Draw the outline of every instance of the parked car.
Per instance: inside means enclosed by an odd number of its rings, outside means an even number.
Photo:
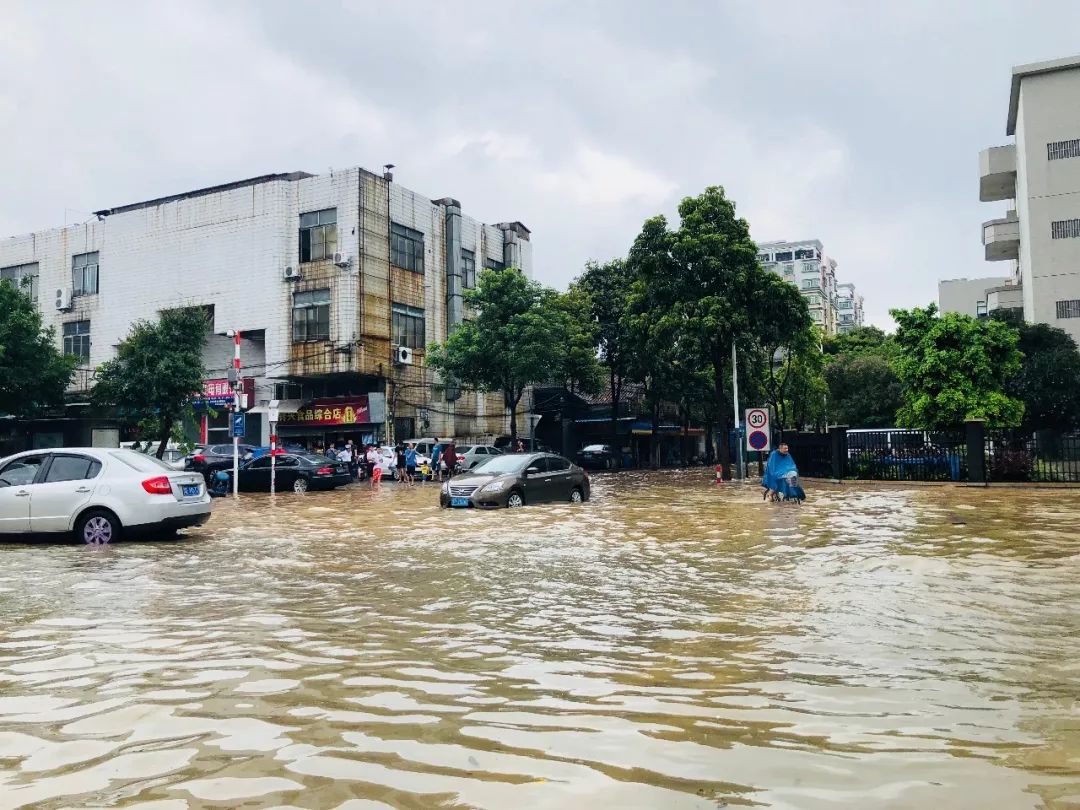
[[[493,446],[487,445],[466,445],[457,448],[457,462],[459,470],[470,470],[494,456],[502,455],[503,451]]]
[[[88,543],[105,543],[118,539],[122,534],[152,531],[168,534],[180,529],[204,524],[210,517],[210,501],[204,481],[198,473],[176,471],[155,457],[131,450],[106,448],[66,448],[23,452],[0,460],[0,534],[60,534],[73,532],[78,539]]]
[[[590,482],[587,472],[563,457],[545,453],[506,454],[490,458],[480,466],[445,483],[441,488],[440,503],[441,507],[468,508],[488,508],[515,507],[545,502],[584,502],[590,497]]]
[[[280,445],[274,450],[275,454],[280,456],[285,453],[307,453],[307,449],[299,445]],[[248,461],[269,455],[271,451],[270,445],[258,447],[253,448],[246,460],[242,454],[242,460]],[[231,450],[230,452],[230,466],[231,464]]]
[[[301,493],[317,489],[331,489],[350,483],[352,479],[347,464],[314,454],[300,453],[286,453],[275,456],[275,490]],[[267,455],[247,461],[239,470],[238,487],[240,491],[270,491],[271,471],[271,455]]]
[[[526,452],[553,452],[551,448],[538,440],[531,439],[527,436],[519,436],[518,440],[522,442],[525,448]],[[516,452],[516,443],[512,441],[511,436],[499,436],[494,442],[494,446],[498,449],[507,454]]]
[[[609,470],[619,466],[619,455],[612,446],[600,444],[586,445],[578,454],[576,460],[579,465],[587,469],[604,469]]]
[[[217,470],[231,470],[233,465],[233,444],[220,444],[207,446],[200,452],[196,452],[188,456],[185,460],[185,470],[202,474],[207,484]],[[247,444],[239,444],[239,452],[242,463],[249,453],[253,453],[257,448]]]

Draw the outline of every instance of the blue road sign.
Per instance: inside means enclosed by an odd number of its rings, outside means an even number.
[[[231,415],[231,437],[244,438],[246,425],[245,414],[241,412],[242,413],[235,413]]]

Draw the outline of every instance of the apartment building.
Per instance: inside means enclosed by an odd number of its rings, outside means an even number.
[[[854,285],[847,284],[842,294],[837,279],[837,263],[825,254],[821,241],[815,240],[766,242],[758,244],[758,259],[762,266],[797,286],[807,302],[811,317],[816,325],[827,335],[837,334],[842,324],[850,329],[863,323],[863,298],[855,293]],[[839,306],[841,298],[849,303],[842,312]],[[844,315],[851,316],[845,320]]]
[[[987,202],[1007,202],[1005,214],[983,223],[982,236],[986,261],[1008,262],[1009,274],[1020,282],[1025,320],[1060,327],[1080,341],[1080,56],[1013,67],[1005,134],[1015,137],[1012,144],[987,148],[980,153],[980,200]]]
[[[863,297],[857,293],[854,283],[849,282],[836,284],[837,294],[836,300],[837,316],[837,333],[844,333],[856,328],[864,325],[863,304]]]
[[[392,176],[357,167],[321,175],[298,172],[268,175],[98,211],[90,222],[0,240],[0,277],[26,283],[64,352],[81,358],[66,421],[34,428],[38,445],[89,443],[95,430],[124,429],[91,417],[84,394],[93,386],[96,367],[111,357],[133,322],[175,307],[205,307],[212,324],[204,359],[209,375],[197,404],[205,410],[196,437],[211,442],[227,440],[228,413],[214,410],[229,402],[226,376],[234,350],[230,330],[240,331],[242,374],[248,398],[247,439],[264,443],[268,438],[267,404],[280,399],[280,437],[315,442],[351,438],[358,441],[403,439],[418,435],[494,436],[507,430],[507,415],[500,398],[462,389],[441,379],[425,363],[425,347],[444,338],[466,316],[463,295],[484,268],[516,267],[532,277],[531,233],[520,221],[486,225],[464,214],[461,203],[451,198],[430,199],[393,182]]]
[[[997,310],[1008,309],[1023,309],[1022,285],[1011,277],[986,277],[971,279],[966,278],[942,280],[938,286],[938,308],[941,313],[957,313],[982,318]]]

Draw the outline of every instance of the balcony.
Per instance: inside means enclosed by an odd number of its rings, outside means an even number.
[[[980,179],[980,200],[986,202],[1014,199],[1016,195],[1016,153],[1014,145],[987,148],[981,151],[979,157]]]
[[[1020,240],[1020,229],[1018,219],[1015,211],[1009,211],[1005,218],[991,220],[983,223],[983,242],[985,250],[986,261],[1018,260],[1019,256]]]

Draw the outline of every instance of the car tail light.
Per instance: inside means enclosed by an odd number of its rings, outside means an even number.
[[[206,459],[204,455],[200,454],[197,454],[192,457],[192,463],[205,463]]]
[[[329,475],[334,473],[334,468],[328,467],[322,467],[316,470],[316,474],[323,475]]]
[[[457,454],[457,457],[456,455],[458,461],[463,462],[465,461],[465,456],[461,454]]]
[[[142,481],[142,487],[147,493],[157,495],[172,495],[172,486],[170,480],[165,476],[160,476]]]

